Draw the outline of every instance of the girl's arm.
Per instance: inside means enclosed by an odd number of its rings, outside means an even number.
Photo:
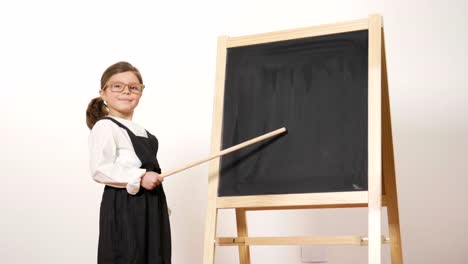
[[[139,191],[140,187],[141,178],[146,172],[146,170],[137,167],[125,166],[116,162],[117,154],[117,146],[114,135],[115,129],[110,121],[104,120],[96,123],[91,131],[89,138],[90,163],[90,167],[92,178],[97,182],[119,188],[126,188],[128,193],[135,194]]]

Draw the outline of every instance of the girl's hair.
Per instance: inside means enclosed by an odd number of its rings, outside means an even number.
[[[90,130],[94,125],[94,124],[109,113],[107,106],[104,102],[101,97],[97,97],[92,99],[88,105],[86,112],[86,123]],[[101,90],[104,89],[107,82],[112,76],[116,74],[130,71],[134,73],[138,79],[141,84],[144,84],[140,73],[138,69],[129,63],[124,61],[120,61],[110,66],[106,69],[102,75],[101,80]]]

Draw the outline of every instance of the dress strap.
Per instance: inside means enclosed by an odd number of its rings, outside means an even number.
[[[119,126],[124,129],[130,134],[133,136],[135,136],[133,132],[127,127],[120,122],[113,118],[108,116],[104,116],[106,117],[101,118],[101,120],[103,119],[107,119],[112,121]]]

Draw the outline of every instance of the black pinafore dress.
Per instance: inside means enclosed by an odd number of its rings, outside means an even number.
[[[105,186],[101,204],[99,226],[98,264],[171,264],[171,237],[167,203],[162,183],[152,190],[147,190],[142,187],[136,195],[129,194],[125,188],[116,188],[109,186]],[[146,131],[148,138],[137,136],[128,128],[116,120],[110,117],[103,117],[112,121],[127,131],[135,151],[142,164],[141,168],[159,173],[161,172],[156,156],[158,148],[158,142],[155,136]]]

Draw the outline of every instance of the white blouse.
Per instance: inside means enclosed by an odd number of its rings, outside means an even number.
[[[147,171],[140,168],[142,164],[135,152],[127,131],[116,124],[112,121],[107,119],[97,121],[90,133],[88,140],[90,159],[90,169],[92,177],[96,182],[119,188],[126,188],[127,192],[134,195],[139,192],[141,178]],[[124,119],[112,116],[116,120],[128,128],[137,136],[147,137],[146,130],[142,127],[131,121]]]

